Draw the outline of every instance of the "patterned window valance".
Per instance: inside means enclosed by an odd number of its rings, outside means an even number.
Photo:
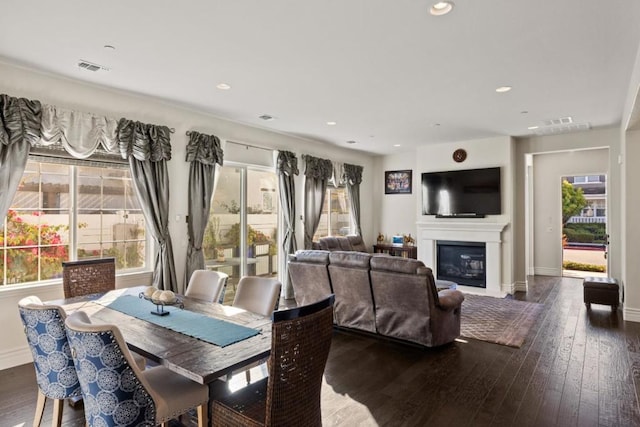
[[[30,100],[23,98],[16,98],[2,93],[0,96],[0,143],[4,145],[9,145],[20,141],[25,140],[31,145],[35,144],[40,140],[41,134],[41,115],[42,107],[40,102],[36,100]]]
[[[118,151],[117,134],[118,121],[109,117],[96,116],[90,113],[78,112],[49,105],[44,105],[42,109],[42,138],[37,145],[47,147],[61,145],[73,158],[86,159],[98,151],[117,155]]]
[[[219,138],[213,135],[202,134],[196,131],[187,132],[190,138],[186,150],[186,161],[191,162],[196,161],[203,164],[213,165],[217,163],[221,165],[223,164],[223,151],[221,147]]]
[[[277,161],[277,167],[278,171],[288,176],[295,175],[299,175],[298,165],[298,161],[295,153],[288,151],[279,151]]]
[[[303,159],[305,160],[305,176],[311,178],[321,179],[325,180],[331,178],[333,171],[333,165],[331,161],[326,159],[322,159],[307,155],[303,155]]]
[[[138,160],[149,160],[153,162],[171,159],[170,130],[167,126],[153,125],[130,120],[123,118],[118,121],[117,135],[120,153],[123,158],[127,158],[131,156]]]
[[[362,179],[363,167],[358,165],[344,164],[344,176],[346,181],[351,185],[356,185],[361,183]]]

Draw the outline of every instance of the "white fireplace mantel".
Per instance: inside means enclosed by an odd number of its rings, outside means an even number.
[[[483,288],[460,286],[459,289],[469,292],[502,297],[507,293],[502,290],[502,261],[501,248],[502,242],[501,233],[509,223],[473,221],[457,220],[434,222],[417,222],[417,236],[418,258],[434,270],[434,274],[437,278],[436,245],[438,241],[484,242],[486,250],[486,267],[485,271],[487,287]]]

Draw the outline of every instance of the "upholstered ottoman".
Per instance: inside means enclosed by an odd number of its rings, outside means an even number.
[[[589,310],[591,303],[600,304],[611,305],[613,311],[617,310],[619,303],[619,285],[617,279],[606,277],[585,277],[583,283],[584,303]]]

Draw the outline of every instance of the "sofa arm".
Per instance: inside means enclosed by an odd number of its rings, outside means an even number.
[[[450,310],[454,309],[459,308],[464,300],[464,294],[458,290],[446,289],[438,292],[438,299],[437,306],[442,309],[446,310]]]

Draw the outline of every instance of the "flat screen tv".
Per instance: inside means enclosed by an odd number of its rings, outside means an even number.
[[[427,215],[435,215],[445,217],[469,216],[476,217],[501,214],[501,174],[500,167],[478,169],[422,173],[422,214]]]

